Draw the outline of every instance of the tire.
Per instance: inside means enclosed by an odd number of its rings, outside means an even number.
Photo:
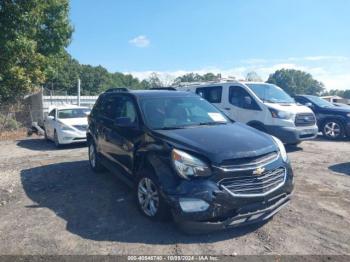
[[[344,138],[345,134],[345,130],[343,125],[340,121],[336,120],[327,120],[323,125],[322,130],[323,136],[330,140],[338,140]]]
[[[159,188],[159,184],[155,176],[150,173],[149,171],[145,171],[145,173],[139,175],[139,176],[135,192],[137,205],[142,214],[150,219],[154,221],[166,221],[170,219],[171,215],[170,208],[166,203],[160,192]]]
[[[59,141],[57,132],[56,131],[55,129],[54,134],[54,141],[56,148],[60,148],[62,146]]]
[[[88,149],[89,163],[92,170],[96,173],[101,173],[105,171],[105,167],[101,164],[100,158],[98,152],[96,151],[96,147],[94,143],[95,142],[89,141],[88,144]]]

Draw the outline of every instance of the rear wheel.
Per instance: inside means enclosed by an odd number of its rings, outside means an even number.
[[[137,204],[141,212],[147,217],[153,220],[160,221],[166,220],[170,218],[170,210],[168,206],[162,196],[161,196],[158,183],[154,176],[147,173],[143,174],[145,175],[140,175],[138,180],[136,194]]]
[[[95,144],[93,142],[89,142],[88,146],[88,150],[89,162],[91,168],[94,172],[99,173],[103,172],[105,170],[104,166],[100,163],[100,159],[99,155],[96,150]]]
[[[323,126],[322,132],[325,137],[332,140],[337,140],[343,138],[345,134],[345,131],[343,126],[341,122],[337,120],[329,120],[325,122]]]

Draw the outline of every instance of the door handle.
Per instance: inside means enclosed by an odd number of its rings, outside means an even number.
[[[224,110],[228,110],[228,111],[232,109],[227,107],[225,108],[224,109]]]

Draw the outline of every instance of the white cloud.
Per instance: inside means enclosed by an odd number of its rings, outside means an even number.
[[[148,36],[140,35],[136,37],[130,40],[129,39],[129,43],[137,47],[142,48],[148,47],[150,44],[150,40],[146,37]]]
[[[158,74],[161,79],[174,79],[177,77],[191,72],[201,74],[211,72],[215,74],[221,73],[223,77],[236,77],[236,79],[244,79],[246,75],[249,71],[255,71],[266,81],[269,75],[280,69],[295,69],[305,71],[311,74],[316,79],[324,83],[326,89],[350,89],[350,58],[342,56],[307,56],[305,57],[292,57],[284,59],[271,59],[271,60],[256,58],[241,60],[239,65],[233,66],[228,68],[214,67],[202,68],[191,70],[158,71],[143,71],[127,72],[142,80],[146,79],[154,72]]]

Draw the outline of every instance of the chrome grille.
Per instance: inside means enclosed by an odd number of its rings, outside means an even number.
[[[278,159],[279,155],[279,152],[274,151],[267,154],[262,155],[255,157],[251,157],[234,159],[224,160],[218,168],[226,172],[235,171],[254,169],[258,167],[267,165],[272,162]]]
[[[311,126],[315,124],[316,122],[316,120],[314,114],[310,113],[304,113],[302,114],[297,114],[295,120],[295,125],[298,126]]]
[[[87,125],[73,125],[73,127],[81,131],[86,131],[87,129]]]
[[[219,182],[219,186],[220,186],[234,196],[241,197],[247,197],[264,196],[274,191],[280,187],[285,183],[286,175],[286,169],[283,167],[279,167],[279,168],[272,170],[267,171],[261,174],[260,176],[251,174],[252,175],[236,176],[224,179]]]

